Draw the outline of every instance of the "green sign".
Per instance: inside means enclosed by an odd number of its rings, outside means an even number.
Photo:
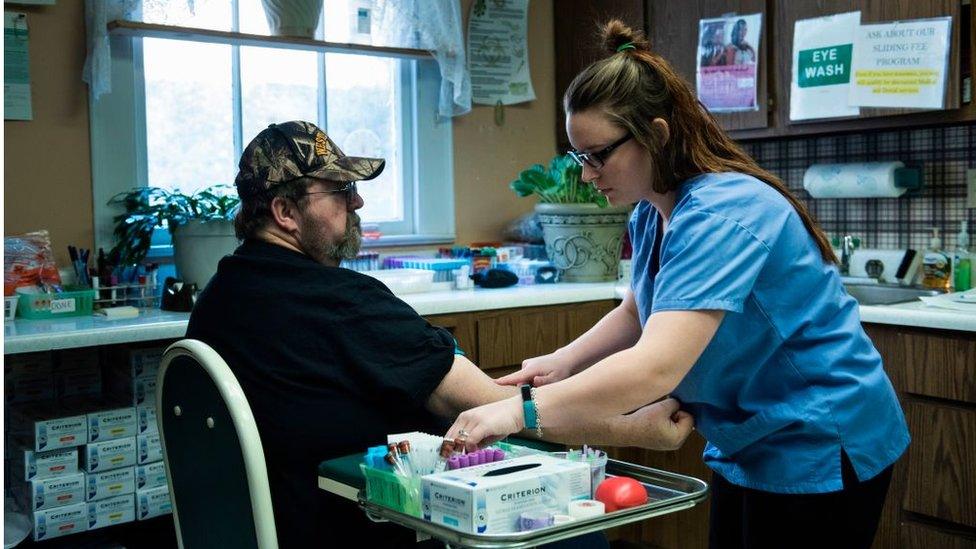
[[[844,44],[798,51],[798,85],[802,88],[841,84],[849,83],[850,79],[852,52],[852,44]]]

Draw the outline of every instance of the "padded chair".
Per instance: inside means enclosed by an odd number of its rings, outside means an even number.
[[[185,339],[172,344],[165,352],[158,375],[156,396],[158,425],[162,444],[179,547],[188,549],[224,547],[266,549],[277,549],[278,545],[263,448],[251,409],[239,383],[226,363],[211,347],[200,341]]]

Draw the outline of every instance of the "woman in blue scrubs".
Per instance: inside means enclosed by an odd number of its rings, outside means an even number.
[[[535,424],[537,430],[570,427],[582,419],[624,413],[669,395],[679,399],[707,441],[703,459],[713,471],[710,534],[711,548],[810,547],[870,548],[895,462],[905,451],[910,439],[902,412],[879,355],[861,327],[857,303],[843,291],[834,254],[821,229],[777,177],[764,170],[736,146],[698,102],[690,88],[662,58],[650,52],[646,41],[619,22],[610,22],[603,31],[610,56],[587,67],[572,83],[564,96],[568,133],[586,181],[592,182],[614,205],[637,203],[629,227],[634,247],[632,285],[621,305],[580,338],[551,354],[525,361],[522,370],[498,381],[506,384],[532,383],[531,399],[514,398],[473,409],[461,414],[446,436],[464,436],[471,445],[487,443]],[[676,415],[674,429],[690,418]]]

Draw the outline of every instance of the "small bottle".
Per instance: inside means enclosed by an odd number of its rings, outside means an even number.
[[[947,290],[950,286],[952,282],[952,262],[949,254],[942,249],[942,242],[940,237],[938,228],[932,228],[933,234],[931,239],[929,248],[925,250],[923,257],[923,278],[922,283],[926,288],[942,290]]]
[[[967,220],[961,220],[961,229],[957,236],[957,246],[953,254],[953,284],[955,291],[965,291],[972,288],[972,256],[968,248],[970,242],[970,238],[967,229]]]

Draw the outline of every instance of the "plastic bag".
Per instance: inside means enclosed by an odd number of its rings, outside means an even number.
[[[53,287],[61,285],[61,279],[53,255],[49,234],[45,229],[21,235],[4,237],[4,295],[14,295],[14,288],[26,286],[41,286],[49,293]]]

